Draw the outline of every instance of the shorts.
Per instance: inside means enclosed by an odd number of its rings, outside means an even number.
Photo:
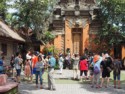
[[[80,76],[82,76],[83,75],[83,71],[85,76],[87,76],[87,70],[81,70],[80,72]]]
[[[78,70],[78,65],[73,65],[73,69],[76,70]]]
[[[109,77],[110,77],[110,72],[107,72],[103,71],[102,74],[102,78]]]
[[[20,76],[21,72],[21,69],[16,69],[17,75],[18,76]]]
[[[90,76],[93,76],[94,72],[93,70],[90,70]]]
[[[117,80],[115,79],[120,80],[120,74],[116,75],[115,73],[114,76],[114,80]]]

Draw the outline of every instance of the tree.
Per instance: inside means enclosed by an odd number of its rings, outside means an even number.
[[[5,16],[6,8],[6,0],[0,0],[0,15],[1,19],[5,20]]]
[[[50,17],[52,14],[53,5],[55,4],[56,0],[15,0],[14,5],[13,3],[12,8],[16,9],[18,11],[14,13],[13,12],[12,16],[7,17],[10,19],[11,19],[11,24],[12,28],[17,29],[15,30],[23,32],[23,34],[28,35],[29,31],[29,29],[31,29],[33,30],[31,31],[37,35],[37,39],[45,41],[42,39],[48,39],[44,37],[47,37],[45,32],[49,31],[48,30],[48,27],[50,19]]]
[[[125,0],[97,0],[100,2],[98,3],[101,10],[99,16],[98,16],[99,18],[102,22],[101,21],[102,25],[102,26],[97,35],[96,42],[98,44],[99,44],[101,49],[104,48],[102,49],[110,50],[110,49],[114,44],[116,45],[122,41],[123,41],[123,40],[125,37],[125,5],[124,7],[125,3]]]

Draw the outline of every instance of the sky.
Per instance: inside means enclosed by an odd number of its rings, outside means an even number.
[[[14,13],[18,11],[15,9],[10,8],[10,9],[7,10],[9,14],[10,13]]]
[[[13,8],[9,8],[7,11],[9,12],[7,13],[13,13],[19,11]],[[6,3],[9,5],[13,5],[15,0],[11,0],[12,1]]]

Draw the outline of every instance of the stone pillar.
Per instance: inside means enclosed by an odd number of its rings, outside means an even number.
[[[71,55],[73,50],[72,47],[72,31],[71,33],[72,30],[68,23],[69,23],[68,20],[66,20],[65,23],[65,54],[68,47],[70,50]],[[65,18],[67,19],[69,18]]]
[[[87,22],[83,29],[82,40],[82,52],[83,54],[86,47],[88,50],[89,44],[89,23]]]

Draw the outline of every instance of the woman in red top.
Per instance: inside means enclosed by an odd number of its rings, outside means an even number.
[[[86,58],[84,57],[82,57],[79,64],[80,74],[80,79],[82,80],[83,71],[85,76],[86,80],[85,78],[86,81],[87,77],[88,67],[88,63]]]

